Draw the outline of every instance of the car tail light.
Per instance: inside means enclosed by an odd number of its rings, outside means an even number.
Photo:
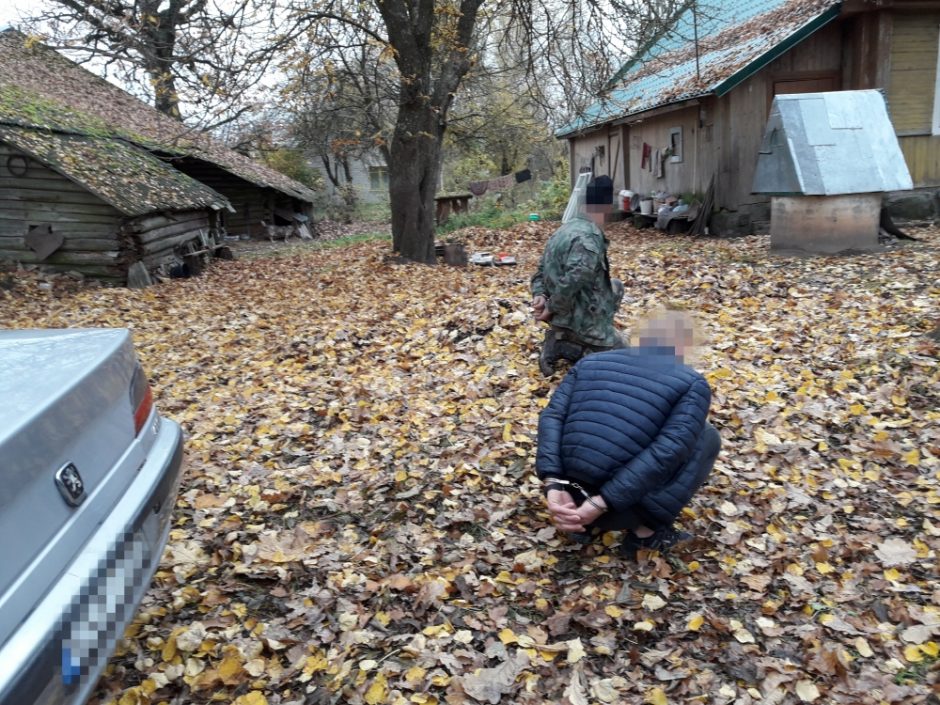
[[[131,385],[131,405],[134,410],[134,417],[135,435],[138,435],[149,417],[153,407],[153,400],[152,391],[145,373],[139,364],[135,370]]]

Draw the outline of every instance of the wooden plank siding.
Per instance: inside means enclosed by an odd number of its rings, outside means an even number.
[[[658,118],[629,125],[629,173],[627,179],[630,190],[647,196],[655,191],[664,191],[674,194],[681,194],[695,191],[703,193],[707,187],[707,179],[703,181],[699,161],[703,154],[712,152],[698,142],[704,138],[698,125],[700,112],[698,105],[671,112]],[[665,150],[670,144],[670,133],[675,127],[682,130],[682,162],[675,162],[667,158],[664,165],[662,178],[657,178],[655,164],[650,167],[656,150]],[[650,145],[651,161],[643,166],[642,153],[644,144]]]
[[[233,175],[213,165],[193,160],[172,161],[175,167],[223,195],[228,199],[236,212],[223,215],[227,233],[238,235],[247,234],[256,238],[266,237],[266,232],[261,224],[262,220],[272,222],[274,210],[278,202],[283,200],[290,204],[291,200],[273,189],[258,186]]]
[[[841,89],[842,45],[842,27],[836,22],[824,27],[778,58],[719,99],[719,122],[724,126],[719,137],[720,156],[716,196],[720,205],[735,211],[743,205],[769,202],[767,196],[751,194],[758,152],[776,88],[782,92],[799,91],[795,84],[829,79],[835,90]]]
[[[123,216],[119,211],[77,184],[6,143],[0,142],[0,259],[30,264],[39,264],[48,269],[62,271],[74,270],[122,283],[128,267],[120,245],[119,231]],[[64,242],[56,252],[42,260],[26,245],[25,239],[30,227],[47,224],[64,236]],[[19,163],[26,162],[25,174],[11,171],[11,156]]]
[[[930,134],[937,76],[938,47],[940,43],[940,11],[915,15],[899,14],[893,15],[889,78],[887,97],[890,114],[898,136]]]
[[[900,146],[908,167],[915,188],[920,188],[940,185],[940,137],[927,135],[899,137]]]

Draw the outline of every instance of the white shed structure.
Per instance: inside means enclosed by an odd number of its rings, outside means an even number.
[[[913,189],[913,183],[887,111],[883,94],[875,89],[780,95],[774,98],[758,157],[752,192],[771,196],[771,245],[773,249],[792,249],[829,253],[851,250],[869,250],[878,248],[879,223],[883,192]]]

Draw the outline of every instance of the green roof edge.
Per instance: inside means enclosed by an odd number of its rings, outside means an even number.
[[[738,85],[758,72],[802,41],[838,17],[841,11],[841,1],[829,8],[809,22],[797,31],[786,38],[749,64],[733,74],[715,87],[711,92],[718,97],[722,97]]]
[[[671,101],[633,112],[626,112],[618,117],[596,122],[567,130],[563,127],[554,132],[555,139],[569,139],[591,131],[605,124],[610,124],[628,117],[666,106],[681,103],[708,95],[715,95],[719,97],[725,95],[738,85],[758,72],[787,51],[838,17],[841,11],[842,2],[838,2],[823,12],[745,67],[741,69],[711,90],[688,95],[678,100]]]

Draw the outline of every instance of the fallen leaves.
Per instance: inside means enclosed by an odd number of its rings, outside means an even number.
[[[804,259],[770,257],[765,238],[692,241],[610,225],[612,268],[627,281],[621,327],[655,306],[673,302],[696,312],[710,341],[697,363],[714,385],[712,416],[724,443],[714,474],[680,519],[697,542],[669,557],[645,553],[634,563],[619,557],[615,531],[588,548],[573,545],[550,526],[532,472],[538,414],[559,378],[541,379],[535,360],[542,331],[528,316],[528,279],[552,225],[538,222],[505,232],[469,231],[465,239],[515,253],[518,267],[454,269],[388,265],[383,244],[290,253],[285,257],[218,263],[203,277],[136,291],[87,287],[29,272],[18,273],[0,299],[9,326],[130,326],[163,412],[187,428],[187,467],[168,550],[151,590],[92,703],[233,702],[242,705],[319,705],[332,702],[409,704],[690,702],[707,692],[715,703],[919,703],[935,688],[940,607],[937,570],[940,453],[937,348],[922,335],[933,325],[940,297],[935,281],[940,235],[929,230],[911,247],[870,256]]]

